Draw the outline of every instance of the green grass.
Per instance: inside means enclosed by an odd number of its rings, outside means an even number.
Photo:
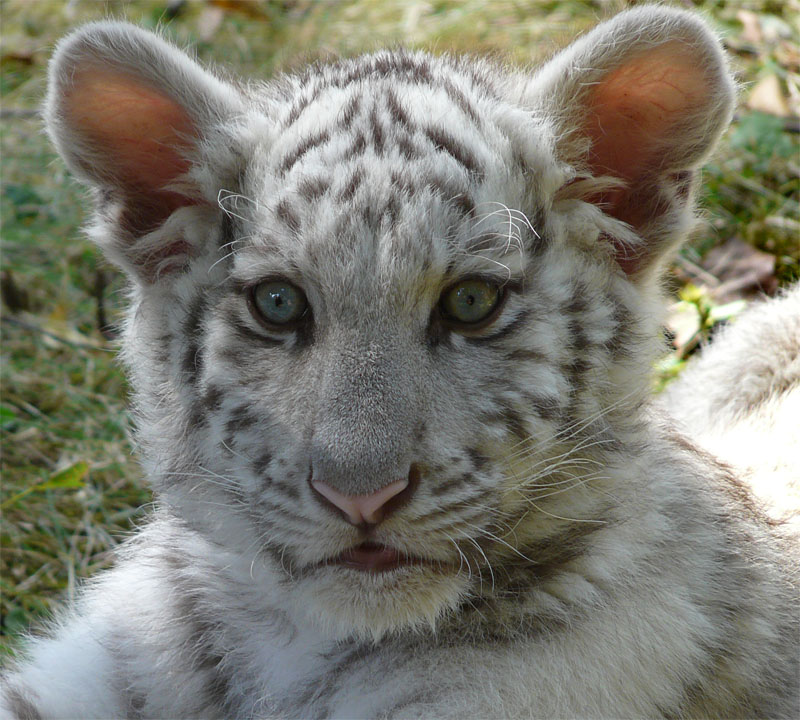
[[[118,317],[124,284],[80,233],[86,205],[83,191],[72,181],[45,138],[34,112],[44,96],[46,60],[58,36],[81,22],[113,14],[152,28],[161,25],[182,45],[192,45],[201,59],[223,61],[242,74],[267,76],[276,69],[296,67],[306,59],[400,43],[440,51],[452,49],[495,53],[521,64],[540,60],[579,32],[627,3],[600,0],[504,1],[469,0],[316,2],[300,0],[230,4],[212,38],[203,31],[216,7],[210,2],[189,2],[175,18],[167,17],[165,2],[75,2],[7,0],[0,5],[3,34],[0,123],[3,303],[0,427],[3,432],[0,555],[3,649],[9,653],[19,632],[74,592],[77,581],[110,564],[110,551],[144,515],[149,496],[130,445],[125,381],[114,357],[114,345],[97,328],[97,286],[109,283],[102,296],[110,318]],[[785,129],[791,121],[751,112],[743,104],[721,150],[706,170],[704,193],[709,222],[683,253],[695,260],[725,238],[738,237],[777,256],[777,275],[783,284],[800,277],[798,134]],[[745,100],[750,86],[768,73],[777,75],[786,94],[798,105],[798,0],[706,1],[695,3],[708,12],[720,31],[727,32]],[[743,39],[738,10],[756,11],[778,35],[755,45]]]

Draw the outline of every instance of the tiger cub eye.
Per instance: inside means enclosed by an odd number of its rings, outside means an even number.
[[[481,279],[467,279],[453,286],[443,294],[441,301],[441,307],[445,315],[450,319],[460,324],[471,325],[477,324],[489,317],[497,306],[501,298],[501,292],[499,287]]]
[[[307,309],[308,305],[305,295],[301,290],[291,283],[285,280],[270,280],[257,284],[251,291],[252,306],[261,318],[270,325],[279,326],[289,326],[302,318]]]

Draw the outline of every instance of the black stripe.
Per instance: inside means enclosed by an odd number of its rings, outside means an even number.
[[[296,100],[286,120],[283,124],[284,129],[287,129],[293,125],[308,106],[319,96],[321,89],[317,87],[311,92],[305,94]]]
[[[285,505],[260,495],[255,501],[255,506],[267,515],[274,515],[278,516],[283,520],[287,520],[295,522],[304,527],[309,525],[309,518],[289,510]],[[276,527],[280,528],[280,526],[276,524]]]
[[[395,138],[394,143],[402,156],[407,160],[411,160],[420,157],[421,153],[415,145],[411,136],[404,133],[398,133]]]
[[[337,199],[341,202],[346,202],[352,199],[356,191],[361,184],[364,176],[364,171],[362,167],[357,167],[353,172],[346,186],[339,194]]]
[[[353,142],[344,159],[349,159],[354,156],[358,156],[363,155],[366,145],[366,139],[363,133],[359,130],[354,137]]]
[[[257,468],[257,472],[261,472],[272,464],[273,457],[273,453],[269,450],[264,450],[253,462],[254,467]]]
[[[467,448],[466,451],[472,463],[475,470],[483,470],[489,462],[489,458],[474,448]]]
[[[384,77],[397,76],[421,84],[430,84],[433,80],[430,69],[424,58],[415,58],[404,52],[382,54],[371,58],[371,65],[366,68],[367,73],[376,73]],[[356,79],[362,79],[363,74],[356,73]]]
[[[384,148],[384,131],[378,115],[377,103],[372,106],[369,117],[372,135],[372,143],[376,153],[379,157],[383,154]]]
[[[527,392],[523,392],[522,395],[539,417],[548,420],[556,420],[560,419],[562,411],[561,405],[558,398],[537,395]]]
[[[433,486],[431,489],[431,496],[438,497],[444,495],[456,489],[464,486],[470,484],[472,477],[471,473],[466,473],[461,476],[455,477]]]
[[[354,94],[345,107],[339,120],[339,126],[343,129],[349,129],[353,119],[360,108],[361,98],[360,94]]]
[[[436,193],[447,203],[464,215],[472,215],[475,210],[475,205],[472,198],[461,186],[454,183],[447,178],[436,175],[427,177],[426,186]]]
[[[229,325],[239,339],[245,342],[255,342],[266,347],[278,347],[286,344],[286,340],[274,338],[258,333],[245,324],[237,320],[232,320]],[[223,357],[237,361],[241,361],[240,353],[231,347],[227,347],[219,354]],[[249,352],[250,348],[246,348],[243,352]]]
[[[215,647],[216,639],[222,635],[221,623],[206,616],[201,603],[202,591],[192,586],[182,572],[173,574],[171,578],[176,591],[173,595],[176,621],[187,629],[181,656],[188,658],[194,671],[205,676],[203,697],[197,698],[198,703],[196,712],[205,714],[212,708],[224,712],[227,706],[230,686],[235,682],[228,658]]]
[[[416,129],[415,125],[406,111],[401,104],[393,89],[389,87],[385,93],[387,108],[392,118],[395,123],[404,127],[412,134]]]
[[[298,235],[300,228],[300,218],[294,210],[288,200],[284,197],[278,204],[276,208],[276,215],[287,227],[294,235]]]
[[[478,176],[482,177],[483,173],[477,158],[464,146],[447,133],[442,128],[426,128],[425,134],[438,150],[444,151],[463,166],[467,171]]]
[[[275,488],[287,496],[292,500],[296,501],[300,501],[300,494],[298,488],[290,483],[278,480],[273,478],[272,481],[271,486]]]
[[[461,522],[471,519],[475,519],[486,514],[486,508],[475,508],[476,504],[496,493],[496,489],[491,487],[487,487],[468,497],[446,505],[431,511],[415,519],[416,523],[425,522],[433,518],[444,516],[452,516],[452,524],[456,525]],[[473,511],[473,514],[461,517],[456,514],[464,510]]]
[[[201,349],[201,344],[203,324],[208,305],[208,298],[201,293],[191,304],[183,324],[182,331],[186,341],[186,347],[182,360],[182,368],[184,375],[190,384],[195,384],[203,369],[204,355]]]
[[[307,153],[314,148],[326,143],[330,138],[330,132],[326,129],[320,132],[316,135],[306,138],[285,158],[280,168],[281,173],[284,175]]]
[[[476,125],[481,126],[481,119],[468,99],[449,79],[446,79],[443,84],[444,89],[449,98],[460,108],[465,115],[473,121]]]
[[[507,408],[503,410],[501,415],[507,429],[511,433],[521,440],[528,440],[530,435],[526,428],[522,415],[516,410],[511,408]]]
[[[227,434],[234,435],[259,423],[260,416],[253,411],[249,405],[235,407],[228,415],[225,424],[225,430]]]
[[[499,330],[490,335],[483,335],[475,337],[465,336],[465,340],[471,344],[483,344],[496,342],[504,339],[518,332],[526,327],[531,315],[531,310],[525,310],[518,315],[515,319]]]
[[[517,360],[544,363],[549,363],[550,361],[546,354],[542,352],[528,348],[522,348],[511,351],[505,356],[511,360]]]
[[[298,185],[297,190],[298,194],[306,200],[310,202],[316,200],[324,195],[329,190],[331,183],[330,178],[316,177],[304,178]]]
[[[221,408],[222,399],[225,393],[223,389],[217,385],[210,384],[205,390],[200,399],[200,401],[208,412],[213,412],[217,411]]]
[[[620,300],[609,294],[606,299],[612,306],[613,319],[615,324],[614,331],[611,338],[605,343],[605,347],[611,354],[613,359],[618,360],[629,358],[633,355],[633,346],[639,342],[641,338],[637,332],[632,314],[626,305]]]
[[[416,194],[417,189],[413,181],[410,177],[402,175],[396,171],[392,171],[390,175],[392,185],[396,190],[405,195],[412,196]]]

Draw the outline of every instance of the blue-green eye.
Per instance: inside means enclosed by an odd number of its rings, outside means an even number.
[[[442,295],[441,306],[443,311],[447,317],[458,323],[469,325],[477,324],[489,318],[501,300],[501,291],[499,287],[483,280],[475,278],[465,280],[453,286]]]
[[[291,283],[285,280],[269,280],[256,285],[251,292],[252,305],[263,320],[272,325],[281,326],[287,326],[297,321],[305,314],[307,307],[307,301],[303,292]]]

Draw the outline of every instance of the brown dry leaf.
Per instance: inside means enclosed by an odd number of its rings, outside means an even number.
[[[746,105],[752,110],[758,111],[782,117],[786,117],[791,114],[788,102],[785,97],[778,78],[776,75],[772,74],[765,77],[757,83],[751,92]]]
[[[203,9],[197,21],[197,29],[198,35],[202,41],[207,42],[211,41],[221,25],[224,18],[225,11],[220,7],[212,5]]]
[[[209,0],[209,4],[225,11],[240,13],[254,19],[264,19],[265,13],[256,3],[251,0]]]
[[[757,14],[751,11],[745,10],[739,10],[736,15],[737,19],[743,24],[743,30],[741,36],[743,40],[754,45],[760,45],[763,41],[763,34],[761,28],[760,20]]]
[[[2,54],[0,54],[0,61],[4,64],[14,62],[32,66],[37,60],[37,47],[33,40],[21,34],[17,33],[3,37],[2,48]]]
[[[718,303],[726,303],[743,298],[751,297],[761,291],[773,295],[777,288],[777,281],[775,275],[775,256],[758,250],[739,239],[733,238],[709,252],[703,259],[701,264],[703,269],[719,281],[719,285],[709,289],[711,297]]]

